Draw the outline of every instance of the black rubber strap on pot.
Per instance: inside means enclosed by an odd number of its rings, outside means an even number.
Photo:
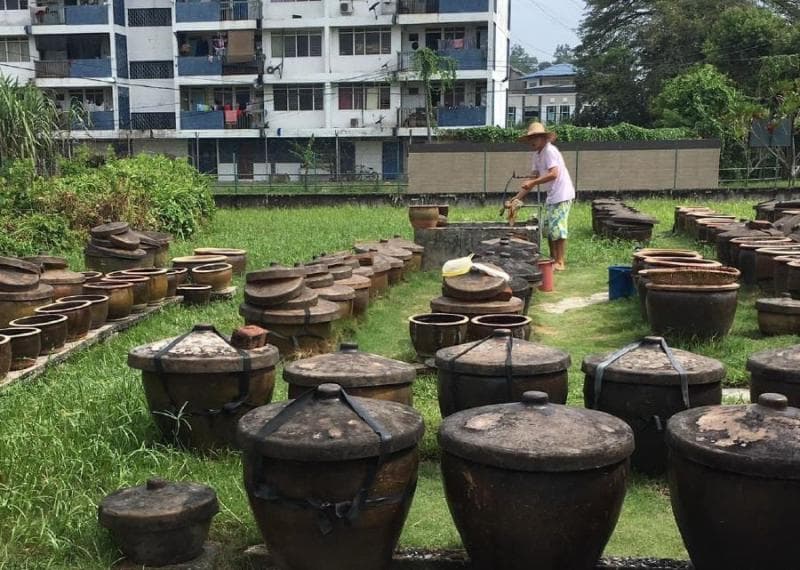
[[[450,389],[453,406],[458,407],[457,402],[457,387],[455,365],[458,360],[464,356],[485,343],[495,336],[492,334],[476,342],[453,357],[447,364],[448,371],[451,373],[450,384]]]
[[[238,374],[238,394],[236,399],[223,405],[221,408],[190,412],[184,415],[195,416],[215,416],[223,413],[230,414],[234,413],[250,398],[250,373],[252,369],[251,354],[247,351],[234,347],[227,338],[218,331],[215,327],[211,326],[207,330],[215,334],[238,353],[242,369]],[[192,330],[174,339],[157,351],[153,358],[155,368],[174,413],[185,406],[179,406],[170,392],[163,364],[163,358],[171,350],[196,330]]]
[[[644,345],[645,341],[642,340],[626,346],[611,355],[597,366],[595,373],[594,384],[594,393],[592,405],[592,409],[598,409],[604,375],[607,368],[622,357]],[[661,338],[658,344],[666,356],[671,366],[679,374],[683,402],[686,409],[690,408],[688,377],[686,371],[683,367],[677,360],[665,339]]]
[[[361,486],[352,500],[338,503],[321,502],[310,499],[286,499],[262,481],[257,481],[256,495],[260,498],[312,509],[318,511],[320,532],[325,535],[333,531],[334,522],[338,520],[355,521],[364,507],[372,505],[399,502],[405,497],[405,493],[397,496],[374,499],[368,499],[369,490],[373,486],[375,479],[389,452],[392,435],[382,424],[370,416],[368,412],[347,395],[346,391],[342,388],[338,396],[339,400],[349,407],[379,438],[379,452],[377,458],[369,467]],[[289,421],[315,398],[316,389],[311,389],[285,407],[259,430],[257,439],[263,439],[273,434]],[[263,471],[260,458],[255,466],[256,478],[261,479]]]

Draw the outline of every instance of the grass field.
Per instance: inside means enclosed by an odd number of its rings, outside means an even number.
[[[170,307],[147,322],[52,369],[35,381],[0,390],[0,568],[107,568],[119,557],[108,536],[96,523],[96,505],[104,495],[120,487],[138,484],[151,475],[209,483],[218,493],[222,508],[212,527],[212,538],[223,545],[226,567],[234,568],[244,547],[261,542],[244,495],[239,454],[230,451],[204,456],[162,445],[148,413],[138,373],[125,366],[129,348],[184,332],[196,322],[211,322],[227,332],[241,324],[237,300],[202,308]],[[346,248],[359,239],[411,233],[404,209],[350,207],[304,210],[256,210],[220,211],[212,224],[193,241],[174,244],[172,253],[179,256],[200,245],[246,248],[250,253],[251,269],[273,261],[292,263],[322,252]],[[536,340],[570,352],[570,404],[582,405],[580,362],[586,354],[613,350],[648,333],[634,300],[598,305],[557,316],[530,310],[536,325]],[[437,464],[436,431],[440,422],[434,378],[421,378],[415,386],[415,405],[426,418],[427,432],[422,447],[424,461],[416,497],[401,540],[401,546],[443,548],[459,546],[459,539],[445,504]],[[606,552],[611,555],[685,558],[685,552],[673,520],[665,483],[636,477],[632,481],[619,524]],[[413,357],[407,330],[406,316],[428,309],[428,303],[440,287],[436,274],[417,274],[372,306],[367,321],[339,323],[337,332],[344,340],[357,340],[362,349],[403,360]],[[557,276],[555,293],[539,295],[537,302],[591,294],[607,289],[607,265],[629,262],[634,245],[597,239],[591,235],[588,205],[579,204],[573,212],[568,271]],[[744,361],[751,352],[797,342],[791,337],[764,339],[757,333],[753,292],[742,295],[733,335],[725,340],[686,347],[725,361],[731,386],[745,383]],[[662,220],[652,245],[692,247],[696,245],[668,234],[675,202],[648,199],[635,205]],[[496,219],[497,209],[453,209],[451,216],[457,220]],[[720,211],[749,216],[752,203],[726,202],[715,205]],[[279,378],[275,399],[285,399],[285,385]],[[68,253],[77,268],[81,263],[78,252]]]

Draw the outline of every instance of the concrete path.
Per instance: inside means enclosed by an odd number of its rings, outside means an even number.
[[[581,309],[593,305],[610,301],[607,292],[599,292],[587,297],[577,297],[564,299],[555,303],[545,303],[537,304],[536,308],[550,314],[562,314],[571,310]]]

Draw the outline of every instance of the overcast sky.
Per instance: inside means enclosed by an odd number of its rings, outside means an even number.
[[[536,57],[541,61],[550,59],[555,48],[559,44],[567,43],[572,47],[577,46],[578,40],[575,30],[578,28],[584,8],[584,0],[511,0],[511,29],[512,43],[518,43],[524,46],[528,52]]]

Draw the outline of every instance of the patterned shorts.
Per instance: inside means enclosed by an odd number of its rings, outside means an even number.
[[[543,233],[546,238],[553,241],[560,240],[568,238],[568,219],[572,203],[573,201],[569,200],[555,204],[546,204],[543,223]]]

